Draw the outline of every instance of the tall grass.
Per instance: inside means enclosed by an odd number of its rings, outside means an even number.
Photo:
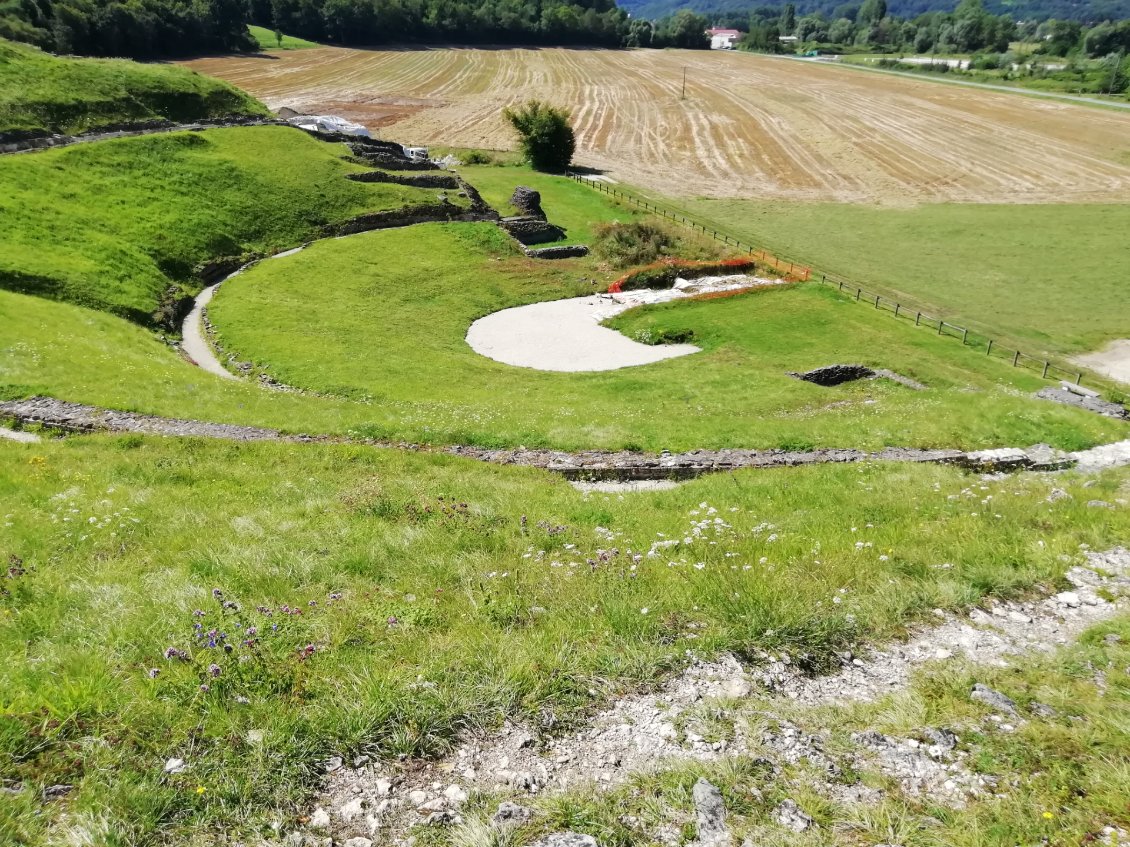
[[[1029,477],[982,482],[943,467],[856,466],[745,473],[707,478],[674,490],[624,497],[576,494],[565,482],[536,472],[356,447],[215,443],[119,437],[0,447],[0,512],[5,524],[0,551],[10,569],[0,581],[0,775],[25,787],[0,806],[0,831],[9,843],[44,844],[56,825],[103,826],[130,844],[155,844],[222,831],[235,839],[275,820],[287,823],[318,782],[318,763],[330,755],[429,756],[445,751],[461,730],[551,714],[562,729],[579,719],[594,697],[649,683],[686,661],[686,651],[786,649],[816,668],[834,651],[897,633],[910,617],[1056,581],[1081,544],[1106,547],[1128,530],[1127,512],[1087,508],[1088,498],[1113,499],[1126,474],[1112,473],[1088,490],[1077,479]],[[40,805],[39,790],[58,783],[75,786],[65,803]],[[1075,499],[1044,502],[1052,485],[1065,487]],[[164,762],[185,758],[187,771],[166,776]]]

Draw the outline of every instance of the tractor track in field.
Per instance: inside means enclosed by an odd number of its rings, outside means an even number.
[[[572,110],[577,133],[579,163],[604,169],[617,179],[672,195],[879,203],[904,206],[927,202],[1006,203],[1122,202],[1130,188],[1130,113],[1071,102],[936,84],[931,80],[855,72],[852,68],[721,51],[695,51],[441,48],[374,50],[324,48],[291,52],[270,63],[235,56],[195,60],[188,66],[246,88],[274,108],[327,109],[416,143],[506,149],[514,145],[501,108],[538,97]],[[687,68],[686,95],[682,93],[682,68]]]

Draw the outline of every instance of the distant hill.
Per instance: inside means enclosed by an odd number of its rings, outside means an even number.
[[[16,131],[72,134],[115,124],[163,119],[180,122],[240,115],[267,115],[266,108],[247,94],[229,84],[174,65],[145,65],[127,60],[58,58],[33,47],[0,39],[0,134]]]
[[[1008,14],[1019,20],[1069,19],[1090,22],[1130,18],[1130,0],[1024,0],[985,0],[985,8],[992,14]],[[682,9],[689,9],[705,15],[744,12],[759,7],[783,7],[789,0],[619,0],[619,6],[636,18],[659,19]],[[887,0],[890,14],[904,18],[935,11],[953,11],[956,0]],[[863,0],[795,0],[798,15],[819,11],[829,16],[839,7],[846,5],[859,5]]]

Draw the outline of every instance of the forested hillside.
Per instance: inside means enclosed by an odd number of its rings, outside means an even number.
[[[143,59],[257,50],[259,44],[248,34],[247,23],[321,42],[357,46],[397,43],[472,43],[621,46],[628,35],[628,16],[611,0],[383,0],[203,0],[189,3],[169,0],[0,0],[0,37],[29,42],[50,51],[95,56],[117,56]]]

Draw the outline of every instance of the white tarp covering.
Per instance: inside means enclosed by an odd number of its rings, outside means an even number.
[[[349,121],[339,116],[327,115],[320,116],[302,115],[289,119],[291,124],[307,130],[331,133],[339,133],[362,137],[371,137],[371,133],[366,127]]]

